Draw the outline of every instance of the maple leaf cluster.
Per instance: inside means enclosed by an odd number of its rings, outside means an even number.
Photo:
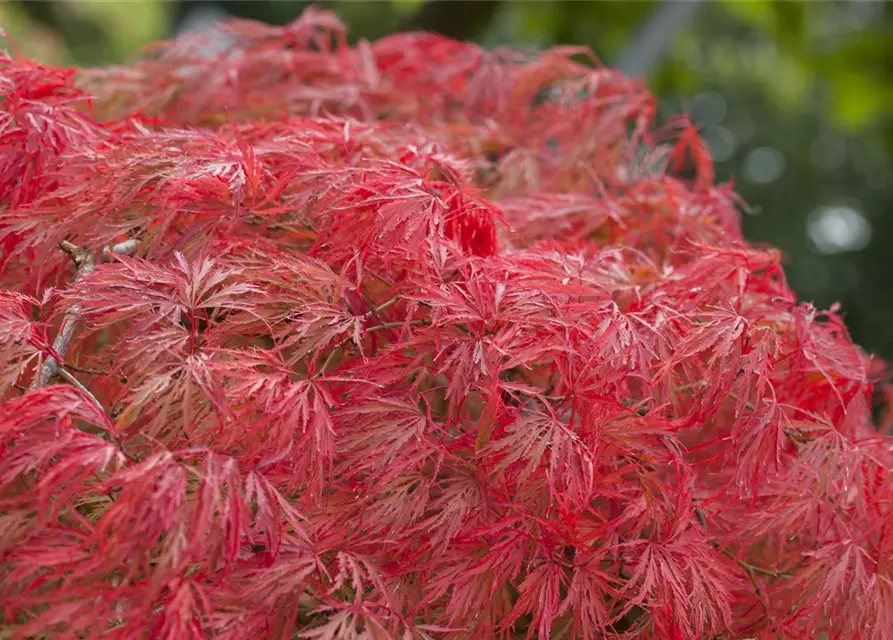
[[[704,142],[683,119],[655,126],[655,100],[642,85],[567,47],[529,56],[412,32],[350,46],[335,15],[310,9],[286,28],[239,21],[156,45],[126,66],[66,71],[4,54],[0,69],[0,636],[26,638],[543,638],[838,638],[893,639],[893,441],[871,418],[880,367],[852,343],[835,308],[824,313],[799,302],[785,281],[778,251],[750,246],[742,237],[735,192],[716,184]]]

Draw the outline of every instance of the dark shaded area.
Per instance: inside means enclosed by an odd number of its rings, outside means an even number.
[[[434,0],[423,5],[421,9],[402,24],[402,30],[420,30],[434,32],[456,39],[469,39],[478,35],[493,18],[500,4],[499,0]]]

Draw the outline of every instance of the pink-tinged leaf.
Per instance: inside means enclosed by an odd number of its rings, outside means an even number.
[[[88,396],[79,390],[67,385],[55,385],[34,390],[0,405],[0,435],[15,436],[43,425],[64,426],[71,420],[82,421],[113,436],[116,432],[107,414]]]
[[[731,618],[731,590],[730,571],[720,554],[691,529],[665,541],[638,541],[627,544],[628,552],[637,556],[630,566],[630,576],[619,595],[628,597],[625,612],[637,605],[652,610],[652,616],[677,629],[682,638],[694,640],[715,629],[726,628]]]
[[[32,310],[38,307],[38,301],[26,296],[14,292],[0,291],[0,364],[0,397],[5,397],[13,385],[20,384],[24,379],[24,374],[32,367],[36,368],[48,354],[50,347],[50,342],[43,327],[33,322],[31,318]]]
[[[559,606],[561,602],[561,590],[566,587],[566,577],[562,565],[555,563],[546,563],[529,572],[518,588],[519,596],[514,605],[511,615],[505,620],[504,625],[509,629],[522,616],[529,613],[533,615],[526,637],[551,638],[553,623],[558,616]]]
[[[156,615],[151,631],[152,637],[167,640],[175,640],[181,638],[185,640],[198,640],[206,637],[202,622],[206,609],[209,604],[201,592],[201,587],[190,580],[186,580],[172,589],[170,594],[163,600],[160,612]]]
[[[853,344],[836,306],[824,314],[799,301],[785,279],[781,252],[747,243],[733,184],[717,185],[708,148],[686,116],[657,127],[657,101],[640,81],[603,66],[591,52],[571,45],[536,53],[458,42],[436,34],[404,33],[354,45],[334,13],[310,8],[288,26],[234,20],[150,46],[126,64],[93,69],[55,69],[0,50],[0,628],[10,637],[267,639],[322,638],[461,640],[523,636],[601,640],[789,637],[888,640],[893,622],[892,439],[872,402],[886,391],[885,367]],[[50,357],[63,365],[48,381],[38,374]]]
[[[506,436],[493,442],[481,454],[494,458],[496,471],[508,470],[515,466],[518,470],[517,482],[524,483],[547,462],[545,469],[549,488],[553,495],[564,495],[574,502],[585,503],[591,497],[595,483],[597,459],[593,447],[585,442],[568,418],[552,412],[532,412],[522,415],[507,428]]]

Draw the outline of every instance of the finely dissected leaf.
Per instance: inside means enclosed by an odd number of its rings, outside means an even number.
[[[30,366],[36,366],[42,362],[41,356],[46,357],[50,349],[49,341],[43,328],[32,321],[31,312],[37,305],[37,301],[27,296],[11,292],[0,292],[0,361],[4,367],[0,371],[0,397],[5,397],[12,387],[18,383]]]
[[[780,252],[747,245],[732,185],[717,185],[707,146],[686,117],[655,129],[657,103],[641,83],[600,65],[588,51],[568,46],[533,55],[410,32],[350,46],[345,28],[333,13],[310,8],[288,26],[232,21],[153,45],[126,66],[60,70],[0,52],[0,636],[77,638],[331,638],[455,640],[474,638],[828,638],[886,640],[893,625],[893,453],[886,419],[874,424],[872,398],[891,395],[885,367],[852,344],[836,306],[825,313],[799,301],[786,282]]]

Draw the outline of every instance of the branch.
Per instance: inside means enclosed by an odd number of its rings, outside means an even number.
[[[76,304],[64,316],[60,330],[53,344],[53,353],[63,359],[73,337],[76,324],[80,317],[80,307]],[[77,271],[73,281],[75,283],[88,276],[95,268],[95,260],[92,254],[66,241],[62,241],[58,245],[60,249],[69,255],[77,266]],[[30,387],[31,391],[44,386],[60,371],[60,362],[51,354],[44,362],[41,371],[36,375]],[[136,250],[137,242],[134,238],[103,249],[103,257],[109,257],[116,254],[132,254]]]
[[[63,368],[59,368],[57,372],[59,376],[86,395],[105,413],[104,409],[99,401],[86,386],[85,386],[76,378],[73,375]]]
[[[652,17],[633,41],[628,44],[626,49],[614,66],[627,76],[642,76],[647,74],[655,64],[663,59],[675,36],[695,19],[702,4],[701,0],[690,0],[683,2],[675,2],[664,0]]]
[[[711,546],[736,562],[738,566],[745,570],[757,595],[762,597],[763,593],[762,589],[756,579],[756,574],[759,574],[776,579],[791,576],[786,570],[774,570],[768,569],[751,564],[738,557],[729,548],[723,548],[720,542],[714,539],[710,541]],[[705,529],[707,528],[706,516],[700,508],[695,507],[695,514],[700,525]]]
[[[133,256],[138,245],[138,238],[131,238],[115,245],[111,247],[105,247],[103,250],[103,255],[104,259],[110,259],[114,255],[122,255]]]
[[[107,371],[83,367],[76,365],[66,361],[63,361],[61,364],[62,368],[75,372],[80,373],[91,375],[108,375]]]
[[[364,334],[371,333],[377,331],[403,327],[407,325],[414,326],[426,325],[431,322],[426,319],[417,319],[419,320],[387,322],[363,329]],[[334,346],[318,372],[313,376],[313,380],[324,375],[338,350],[343,348],[354,339],[351,335]]]
[[[73,336],[75,327],[80,315],[80,307],[76,305],[65,314],[58,334],[53,344],[54,353],[63,359]],[[69,243],[63,241],[59,246],[64,251],[70,255],[78,267],[73,282],[77,282],[92,273],[95,267],[95,260],[91,254],[77,250]],[[31,390],[45,386],[59,370],[59,363],[54,356],[48,356],[40,372],[35,377],[31,385]]]

